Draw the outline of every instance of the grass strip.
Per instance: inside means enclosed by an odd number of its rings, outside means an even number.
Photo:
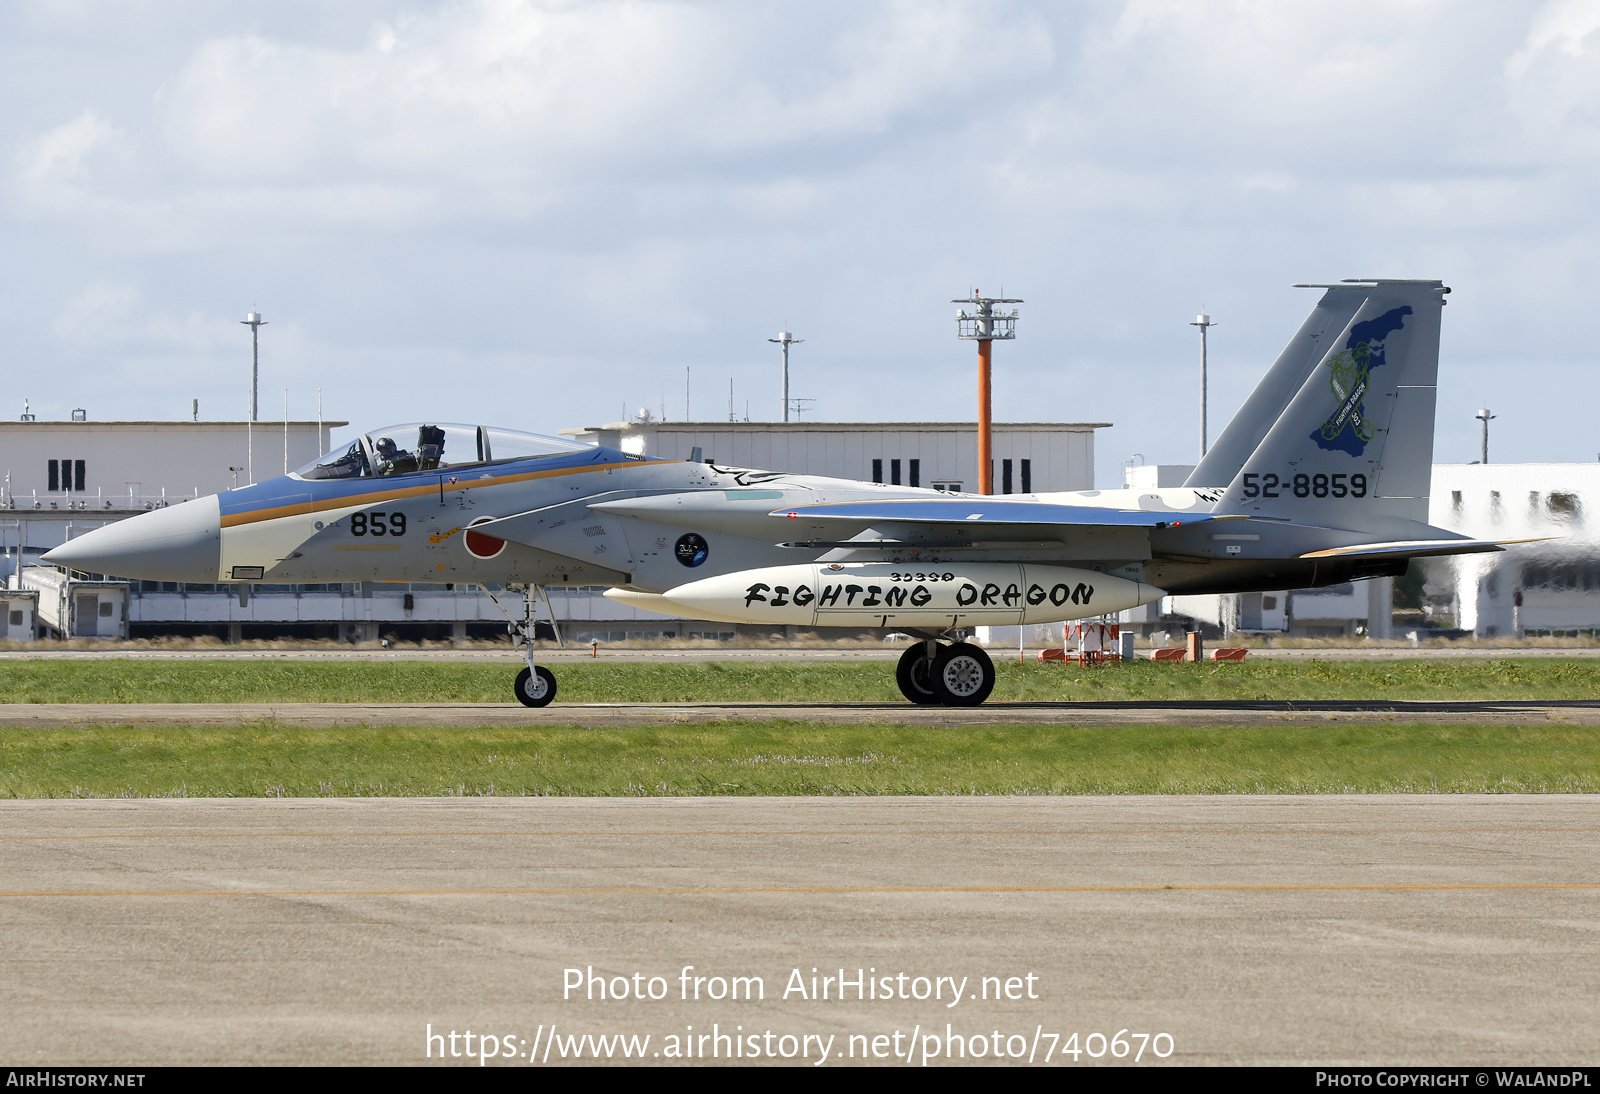
[[[0,731],[0,798],[111,797],[611,796],[1379,793],[1412,792],[1600,792],[1600,726],[1511,727],[1408,724],[1330,726],[1180,727],[995,726],[952,728],[734,721],[708,724],[604,729],[569,727],[443,729],[376,727],[309,729],[264,723],[239,727],[164,726]]]
[[[995,700],[1494,699],[1587,699],[1600,697],[1600,659],[1504,659],[1464,662],[1428,660],[1362,661],[1269,661],[1185,664],[1137,662],[1094,669],[1018,663],[998,657]],[[210,662],[203,661],[31,660],[0,662],[0,702],[21,703],[348,702],[508,702],[515,665],[425,661],[336,663],[313,661]],[[778,662],[750,664],[707,662],[605,662],[555,665],[561,702],[900,701],[891,663]]]

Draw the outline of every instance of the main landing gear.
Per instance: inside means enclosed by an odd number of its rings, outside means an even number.
[[[921,705],[975,706],[984,702],[992,692],[995,682],[995,670],[991,660],[981,647],[960,641],[945,645],[929,638],[910,647],[903,653],[897,666],[896,680],[904,696],[912,702]]]

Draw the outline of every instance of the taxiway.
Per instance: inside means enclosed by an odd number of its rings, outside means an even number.
[[[426,1030],[493,1033],[519,1067],[548,1032],[651,1035],[651,1052],[693,1030],[835,1036],[835,1049],[900,1032],[1061,1038],[1165,1032],[1172,1038],[1171,1064],[1595,1064],[1600,1000],[1600,814],[1589,797],[1444,796],[953,799],[567,799],[31,801],[0,803],[0,1009],[7,1017],[1,1038],[8,1064],[428,1064]],[[809,987],[812,971],[971,977],[961,1002],[782,997],[796,969]],[[661,1001],[563,998],[567,968],[611,977],[660,976],[671,991]],[[677,997],[683,966],[703,976],[761,976],[765,998],[738,1002]],[[1028,977],[1037,998],[976,998],[980,982]]]

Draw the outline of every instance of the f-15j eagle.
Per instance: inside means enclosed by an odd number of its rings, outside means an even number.
[[[912,703],[974,705],[987,699],[996,678],[991,660],[967,638],[976,626],[1048,623],[1113,613],[1169,595],[1314,587],[1403,572],[1410,558],[1503,549],[1427,525],[1440,319],[1446,288],[1439,281],[1363,279],[1325,286],[1312,312],[1182,488],[983,496],[728,467],[711,460],[665,460],[497,428],[426,422],[377,429],[289,475],[156,511],[92,531],[45,554],[44,561],[75,570],[144,579],[207,582],[438,581],[505,585],[524,594],[524,611],[510,626],[528,658],[513,691],[526,706],[545,706],[558,690],[530,640],[541,586],[609,586],[607,597],[697,620],[902,632],[917,638],[898,662],[897,684]]]

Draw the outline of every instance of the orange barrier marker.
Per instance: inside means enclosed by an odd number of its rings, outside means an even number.
[[[1220,647],[1212,650],[1211,655],[1211,661],[1243,661],[1248,653],[1248,648],[1232,648]]]
[[[1171,648],[1157,648],[1151,650],[1151,660],[1158,661],[1180,662],[1185,660],[1187,650],[1181,646]]]

